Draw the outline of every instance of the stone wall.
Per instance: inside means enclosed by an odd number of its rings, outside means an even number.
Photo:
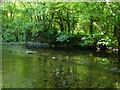
[[[28,41],[27,43],[26,41],[26,46],[36,47],[43,48],[49,48],[50,46],[50,44],[48,43],[34,42],[32,42]]]

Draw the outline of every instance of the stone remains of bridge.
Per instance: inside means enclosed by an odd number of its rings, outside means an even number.
[[[36,47],[43,48],[49,48],[50,46],[50,44],[48,43],[34,42],[29,42],[31,41],[27,42],[26,41],[26,46]]]

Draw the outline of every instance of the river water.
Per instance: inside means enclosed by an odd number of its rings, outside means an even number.
[[[114,54],[100,53],[93,51],[86,50],[68,49],[67,50],[63,49],[39,49],[29,48],[29,49],[22,45],[3,45],[2,50],[2,80],[0,80],[1,83],[2,81],[2,87],[5,88],[120,88],[120,71],[118,61]],[[26,51],[33,51],[37,53],[30,54],[26,53]]]

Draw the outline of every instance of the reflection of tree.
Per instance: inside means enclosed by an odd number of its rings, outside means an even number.
[[[71,87],[75,84],[78,84],[76,83],[78,82],[74,83],[75,80],[77,80],[77,72],[76,74],[77,70],[76,66],[66,65],[68,66],[60,64],[59,63],[58,68],[56,68],[55,72],[52,73],[52,77],[51,77],[53,80],[52,79],[53,87],[61,88],[59,87],[63,88],[61,87]]]
[[[93,70],[93,64],[95,61],[93,54],[90,54],[90,63],[89,64],[87,73],[88,73],[86,76],[86,80],[84,82],[85,87],[93,88],[91,87],[93,86],[95,81],[97,80],[94,76],[95,72]],[[86,87],[86,85],[87,85],[87,86]]]
[[[37,87],[42,87],[46,88],[47,86],[47,84],[50,78],[49,79],[50,75],[49,77],[50,74],[48,70],[48,68],[50,63],[49,59],[48,61],[45,55],[40,55],[40,58],[38,58],[39,62],[39,68],[38,69],[40,70],[38,78],[39,86]]]
[[[94,88],[94,87],[99,88],[114,88],[116,83],[117,83],[116,79],[117,81],[117,78],[115,74],[113,79],[112,76],[113,78],[113,74],[109,72],[104,71],[100,71],[102,66],[102,64],[100,68],[96,68],[96,65],[92,64],[94,63],[94,59],[93,61],[94,57],[92,54],[90,57],[91,60],[89,61],[91,61],[88,67],[89,67],[87,72],[88,74],[87,73],[86,78],[83,83],[83,84],[85,87]]]

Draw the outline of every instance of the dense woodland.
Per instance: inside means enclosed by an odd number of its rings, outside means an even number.
[[[106,49],[107,47],[118,48],[120,51],[120,2],[3,2],[1,12],[2,10],[2,41],[5,42],[27,42],[25,41],[40,42],[49,43],[52,45],[62,46],[69,47],[77,46],[78,47],[99,47],[102,49]]]

